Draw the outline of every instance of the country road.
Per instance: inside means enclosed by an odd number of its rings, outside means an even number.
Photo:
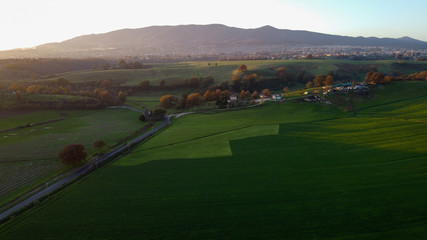
[[[35,193],[17,204],[0,213],[0,222],[7,221],[10,216],[21,211],[42,199],[49,196],[50,194],[54,193],[63,188],[67,185],[82,177],[88,173],[93,171],[127,151],[141,142],[156,132],[168,125],[170,121],[170,116],[166,116],[164,120],[160,125],[128,142],[120,146],[108,153],[99,158],[95,161],[87,164],[83,166],[77,170],[73,173],[48,186],[44,189],[40,191]]]
[[[178,118],[190,114],[197,113],[195,112],[186,112],[182,113],[172,114],[167,115],[162,123],[158,126],[126,143],[125,143],[99,158],[93,162],[87,164],[78,169],[73,173],[50,185],[46,184],[46,188],[31,195],[15,205],[7,209],[0,213],[0,224],[8,220],[11,215],[18,214],[25,209],[29,208],[40,200],[60,190],[80,178],[102,166],[126,152],[156,132],[165,127],[170,123],[171,117]],[[144,111],[124,105],[120,106],[110,107],[108,108],[119,108],[126,109],[137,112],[144,113]],[[251,107],[262,105],[260,104],[248,106]],[[232,109],[223,109],[226,110],[234,110]],[[247,106],[242,108],[248,108]]]

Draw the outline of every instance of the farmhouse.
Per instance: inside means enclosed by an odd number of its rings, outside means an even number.
[[[368,88],[366,86],[358,85],[354,85],[354,88],[352,83],[342,83],[338,84],[332,85],[332,89],[329,90],[341,91],[348,90],[346,91],[355,90],[364,90]],[[328,90],[328,92],[332,92],[330,91]]]
[[[235,93],[230,96],[230,100],[228,101],[232,102],[236,102],[240,97],[240,94]]]

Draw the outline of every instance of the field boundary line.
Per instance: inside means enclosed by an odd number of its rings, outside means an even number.
[[[31,123],[24,125],[12,128],[0,130],[0,133],[3,133],[18,130],[32,127],[41,125],[55,122],[65,120],[66,118],[64,117],[62,118],[54,119],[40,122],[32,123]]]
[[[154,147],[144,149],[137,151],[133,151],[128,155],[135,153],[151,150],[159,148],[171,146],[187,142],[189,142],[202,139],[211,137],[215,136],[232,132],[248,128],[259,126],[277,125],[279,124],[275,124],[271,123],[273,124],[260,124],[250,125],[233,129],[215,133],[194,138],[168,144]]]

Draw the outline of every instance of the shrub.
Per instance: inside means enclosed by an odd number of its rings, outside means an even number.
[[[162,109],[155,109],[153,112],[151,119],[154,120],[163,120],[165,116],[166,112],[166,110]]]

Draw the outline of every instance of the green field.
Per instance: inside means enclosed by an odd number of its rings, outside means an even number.
[[[170,94],[175,96],[180,99],[183,93],[189,94],[192,93],[191,89],[177,89],[179,90],[159,91],[150,92],[148,91],[144,91],[134,92],[132,95],[128,96],[125,104],[132,107],[140,109],[145,109],[143,108],[148,107],[150,109],[160,108],[161,107],[160,103],[160,99],[163,95]]]
[[[210,114],[188,115],[176,120],[172,126],[124,157],[83,179],[36,208],[9,222],[0,229],[0,239],[423,239],[427,234],[427,161],[427,97],[422,90],[427,87],[425,82],[392,83],[372,89],[370,98],[359,103],[357,116],[334,107],[291,101],[280,104],[272,103],[250,109]],[[386,93],[393,93],[391,98]]]
[[[3,112],[4,116],[0,118],[0,129],[7,129],[32,123],[42,122],[53,119],[64,119],[59,121],[7,132],[0,133],[0,175],[0,206],[32,188],[36,187],[69,168],[61,163],[58,157],[59,151],[68,144],[75,143],[83,144],[90,155],[96,153],[92,143],[97,140],[104,140],[110,147],[131,134],[145,125],[138,120],[139,113],[121,109],[103,109],[105,110],[83,111],[21,111]]]
[[[258,61],[215,61],[189,62],[162,64],[153,64],[149,69],[121,69],[101,71],[97,70],[71,72],[60,75],[48,80],[54,80],[58,77],[62,77],[71,82],[83,82],[100,81],[108,79],[122,83],[127,86],[136,86],[143,80],[149,80],[151,85],[159,85],[160,80],[165,80],[167,85],[175,81],[179,81],[193,77],[203,77],[212,76],[217,84],[226,81],[232,81],[233,72],[242,64],[247,65],[249,72],[257,73],[259,77],[274,77],[276,73],[268,68],[271,66],[276,67],[286,67],[286,69],[296,75],[303,70],[307,70],[315,75],[322,74],[327,74],[332,71],[349,81],[354,80],[358,81],[363,80],[369,66],[372,65],[376,66],[380,72],[387,74],[393,71],[399,71],[403,74],[408,74],[421,71],[427,69],[427,63],[423,62],[406,62],[400,63],[396,60],[366,61],[336,60],[268,60]],[[45,79],[40,81],[46,81]]]

